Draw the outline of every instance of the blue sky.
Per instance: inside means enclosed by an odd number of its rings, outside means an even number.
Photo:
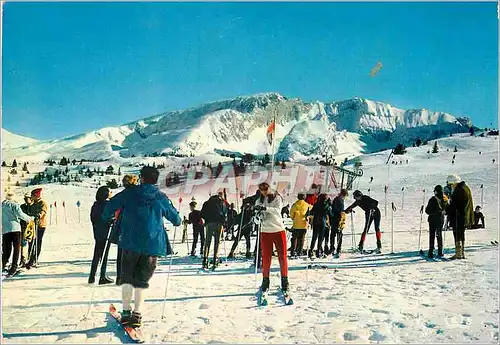
[[[120,124],[166,111],[187,108],[209,101],[262,92],[277,91],[288,97],[299,97],[307,101],[335,101],[357,96],[385,102],[403,108],[423,108],[471,117],[480,127],[498,126],[498,36],[496,3],[485,3],[4,3],[3,24],[3,127],[16,133],[42,139],[54,138]],[[369,77],[369,71],[380,60],[384,66],[376,77]]]

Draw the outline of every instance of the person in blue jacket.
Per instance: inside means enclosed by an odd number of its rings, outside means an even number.
[[[119,246],[122,250],[121,270],[122,296],[123,310],[121,319],[123,324],[132,327],[141,327],[142,323],[141,309],[144,302],[143,291],[149,287],[149,282],[152,277],[157,264],[157,258],[171,254],[171,249],[166,231],[163,224],[164,217],[175,226],[182,224],[179,214],[168,197],[156,186],[158,181],[159,173],[155,167],[142,167],[140,174],[141,184],[135,188],[125,189],[110,200],[106,205],[102,216],[103,220],[111,218],[116,210],[121,209],[121,230],[119,236]],[[131,301],[134,293],[134,309],[132,312]]]

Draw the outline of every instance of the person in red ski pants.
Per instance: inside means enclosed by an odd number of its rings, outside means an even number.
[[[281,212],[283,200],[281,196],[276,192],[271,192],[269,184],[264,182],[259,185],[260,196],[255,203],[255,210],[261,213],[260,234],[260,243],[262,250],[262,272],[263,278],[261,288],[261,292],[266,292],[269,288],[270,283],[269,276],[274,245],[277,250],[281,273],[281,288],[283,292],[287,292],[289,287],[288,276],[286,233],[284,227]]]

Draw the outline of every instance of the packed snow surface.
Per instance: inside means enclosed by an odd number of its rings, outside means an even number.
[[[498,343],[499,311],[498,247],[490,243],[498,238],[498,141],[496,137],[478,138],[457,136],[439,140],[440,150],[438,154],[426,154],[432,145],[409,149],[406,155],[392,158],[403,164],[385,165],[389,151],[362,156],[364,175],[354,186],[378,199],[382,215],[383,255],[364,255],[348,252],[357,243],[364,220],[363,212],[357,208],[353,220],[348,216],[344,238],[344,255],[339,259],[318,259],[313,262],[327,265],[328,269],[307,269],[308,261],[304,259],[289,260],[289,276],[294,306],[283,306],[275,294],[280,282],[277,261],[274,257],[271,278],[270,306],[258,309],[255,294],[262,277],[255,277],[251,262],[242,259],[224,263],[213,273],[199,274],[200,259],[187,258],[187,244],[180,242],[181,230],[170,227],[168,232],[178,254],[173,258],[166,302],[165,319],[161,319],[164,293],[170,259],[162,257],[147,292],[144,310],[144,330],[150,343],[448,343],[467,342]],[[49,202],[58,201],[57,218],[53,207],[51,221],[45,233],[40,266],[2,283],[2,334],[4,343],[129,343],[122,330],[107,314],[108,304],[113,303],[121,310],[121,290],[114,285],[100,286],[86,284],[93,250],[93,239],[89,213],[96,189],[52,184],[44,186],[44,198]],[[458,173],[471,188],[475,205],[483,203],[487,229],[466,231],[466,260],[435,262],[426,260],[419,255],[420,208],[425,194],[425,204],[435,184],[444,184],[447,174]],[[112,246],[108,266],[109,277],[115,278],[116,247]],[[450,257],[453,252],[453,235],[445,232],[445,256]],[[428,249],[428,226],[424,214],[422,226],[422,249]],[[397,207],[394,213],[394,254],[391,254],[391,202]],[[376,246],[373,229],[368,235],[365,249]],[[19,201],[27,187],[12,187]],[[188,200],[184,200],[181,206],[181,215],[188,215]],[[230,241],[221,245],[222,258],[229,251]],[[81,201],[81,218],[78,222],[77,201]],[[386,217],[384,191],[386,184],[388,188]],[[208,195],[194,195],[198,201],[204,201]],[[352,242],[351,225],[355,228],[355,242]],[[66,223],[64,210],[60,205],[63,200],[66,204]],[[293,203],[294,195],[288,195],[287,200]]]

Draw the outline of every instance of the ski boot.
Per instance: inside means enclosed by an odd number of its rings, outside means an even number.
[[[131,310],[123,310],[121,313],[121,317],[120,321],[123,326],[129,326],[131,320],[131,316],[132,314]]]
[[[246,259],[251,259],[252,255],[251,252],[247,251],[245,255]]]
[[[431,249],[429,249],[428,254],[428,258],[431,259],[434,257],[433,252],[433,250]]]
[[[92,277],[92,276],[88,278],[88,284],[94,284],[95,282],[95,277]]]
[[[281,289],[283,293],[289,292],[288,291],[289,287],[289,284],[288,277],[281,277]]]
[[[130,317],[129,323],[128,325],[133,328],[140,328],[142,325],[142,316],[139,312],[133,311]]]
[[[208,269],[208,258],[204,257],[202,261],[202,269]]]
[[[99,282],[98,284],[101,285],[109,284],[113,283],[113,280],[108,277],[102,276],[104,277],[100,277]]]
[[[235,259],[234,252],[232,251],[230,251],[229,255],[226,257],[229,259]]]

